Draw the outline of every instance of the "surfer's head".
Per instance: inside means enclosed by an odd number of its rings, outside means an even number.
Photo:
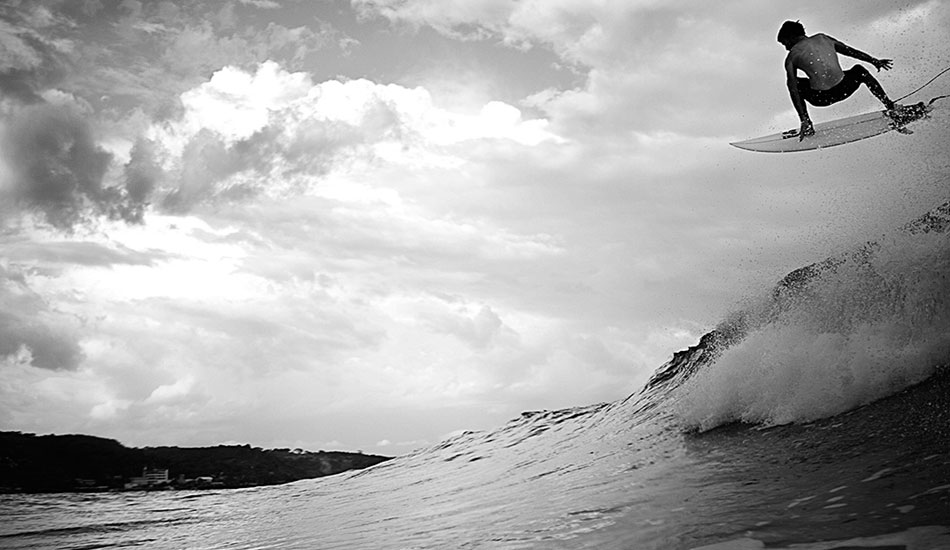
[[[804,37],[805,33],[803,25],[798,21],[785,21],[781,27],[776,40],[789,48],[797,42],[799,38]]]

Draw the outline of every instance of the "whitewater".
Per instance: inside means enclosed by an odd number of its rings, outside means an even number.
[[[494,431],[466,433],[366,470],[286,485],[231,491],[0,496],[0,548],[372,549],[753,549],[757,548],[836,549],[881,548],[950,549],[950,201],[862,246],[790,273],[766,293],[750,297],[691,348],[674,354],[639,392],[619,401],[563,410],[527,412]]]

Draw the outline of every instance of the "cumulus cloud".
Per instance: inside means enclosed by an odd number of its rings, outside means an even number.
[[[271,123],[271,114],[290,107],[294,102],[306,97],[313,85],[307,73],[293,73],[285,71],[275,62],[269,61],[260,65],[253,74],[231,65],[214,72],[208,81],[181,94],[181,102],[185,110],[181,132],[192,133],[204,129],[212,130],[232,142],[247,139]]]
[[[42,214],[50,224],[66,229],[91,216],[104,215],[141,223],[149,204],[173,212],[186,212],[200,203],[241,200],[257,195],[282,196],[312,188],[318,178],[347,163],[458,163],[453,153],[440,149],[476,140],[506,140],[529,146],[557,139],[546,120],[525,120],[517,107],[492,101],[475,113],[455,113],[437,108],[426,90],[360,80],[330,80],[315,85],[306,73],[288,71],[270,60],[249,71],[238,68],[271,57],[289,64],[341,37],[339,31],[320,20],[315,29],[283,27],[274,23],[239,34],[233,28],[233,9],[197,14],[195,5],[125,3],[114,5],[56,6],[14,12],[4,26],[0,72],[9,90],[18,90],[20,100],[38,104],[34,109],[8,104],[3,134],[6,165],[1,186],[12,190],[19,205]],[[106,148],[95,140],[89,117],[104,105],[123,107],[134,97],[139,115],[111,125],[121,129],[130,145]],[[128,136],[148,113],[158,118],[145,136]],[[83,58],[65,37],[88,31]],[[109,51],[106,41],[117,36],[140,48]],[[116,152],[130,159],[124,167],[114,165]],[[194,79],[226,64],[202,84]],[[196,84],[176,97],[170,93],[183,84]],[[162,59],[147,59],[145,52],[158,52]],[[134,75],[123,66],[142,67]],[[51,81],[51,66],[60,77]]]
[[[252,73],[230,66],[215,72],[208,81],[182,94],[182,115],[177,119],[152,126],[147,138],[163,149],[161,165],[167,184],[161,205],[178,213],[206,201],[239,199],[261,194],[276,197],[312,191],[315,185],[326,186],[326,176],[333,171],[350,172],[355,165],[382,162],[392,164],[451,163],[460,152],[451,150],[467,142],[494,141],[528,146],[564,141],[549,130],[547,120],[525,120],[518,108],[498,101],[487,103],[478,113],[457,113],[438,108],[426,89],[376,83],[366,80],[331,80],[314,84],[306,73],[286,71],[274,62],[265,62]]]
[[[437,107],[429,93],[422,87],[408,88],[394,84],[378,84],[365,79],[347,80],[331,80],[314,85],[305,73],[288,72],[273,62],[264,62],[253,74],[232,66],[216,71],[208,82],[182,94],[182,101],[185,111],[174,132],[177,136],[193,134],[200,129],[212,129],[230,142],[245,140],[270,125],[278,126],[284,138],[291,140],[303,135],[304,126],[314,125],[321,127],[337,123],[365,135],[365,142],[400,139],[412,146],[411,140],[430,140],[439,145],[479,139],[504,139],[530,145],[558,138],[547,129],[545,120],[523,120],[520,109],[497,101],[489,102],[476,114],[454,113]]]

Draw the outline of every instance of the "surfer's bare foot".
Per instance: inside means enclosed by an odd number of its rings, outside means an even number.
[[[904,105],[898,104],[894,104],[893,108],[885,110],[885,114],[894,121],[898,125],[906,123],[907,109]]]
[[[901,104],[894,103],[893,106],[885,111],[887,115],[893,118],[900,115],[900,113],[906,108]]]
[[[903,125],[919,118],[925,114],[926,109],[923,103],[908,105],[895,104],[895,108],[884,112],[898,125]]]

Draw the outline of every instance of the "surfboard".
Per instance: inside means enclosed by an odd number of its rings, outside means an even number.
[[[910,123],[928,117],[933,108],[933,102],[941,97],[936,97],[927,104],[922,102],[902,107],[899,115],[893,116],[886,111],[878,111],[856,115],[820,123],[814,125],[815,134],[799,140],[799,128],[729,144],[741,149],[760,152],[796,152],[820,149],[845,144],[879,135],[896,129],[902,133],[912,133],[905,126]]]

